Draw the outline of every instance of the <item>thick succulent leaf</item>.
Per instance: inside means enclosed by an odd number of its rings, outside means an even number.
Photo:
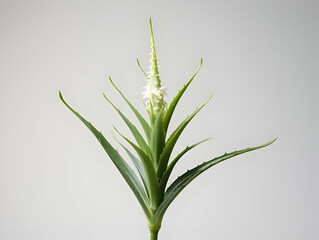
[[[131,141],[120,133],[116,128],[114,129],[131,145],[139,156],[143,165],[143,166],[147,181],[148,191],[150,199],[150,204],[149,204],[151,209],[157,209],[162,199],[163,195],[160,194],[159,189],[159,181],[158,183],[156,172],[152,161],[149,156],[144,153],[144,151]]]
[[[167,169],[164,174],[161,180],[160,184],[160,188],[162,192],[164,192],[169,178],[172,171],[176,164],[182,156],[190,150],[197,146],[198,145],[211,139],[212,138],[208,138],[201,141],[190,146],[188,146],[173,159],[167,168]]]
[[[178,93],[176,96],[172,101],[167,109],[164,119],[164,129],[166,133],[169,125],[170,120],[175,109],[177,104],[179,101],[181,97],[186,90],[197,74],[201,68],[202,66],[203,60],[201,59],[200,67],[198,69],[189,81],[185,84],[181,90],[180,89]]]
[[[144,171],[143,166],[140,160],[136,157],[135,157],[133,153],[121,143],[118,139],[113,136],[116,141],[118,142],[128,155],[136,168],[143,182],[145,190],[147,191],[147,195],[148,193],[147,179]]]
[[[157,174],[159,177],[160,180],[166,170],[170,156],[175,145],[179,137],[185,128],[188,124],[194,117],[209,101],[212,97],[214,95],[211,95],[209,99],[199,108],[198,108],[182,122],[170,136],[165,145],[165,147],[160,157],[159,164],[157,171]]]
[[[138,59],[136,59],[137,61],[137,63],[139,67],[145,76],[146,77],[148,77],[146,73],[141,66]]]
[[[160,113],[157,116],[154,125],[152,129],[151,141],[150,145],[150,149],[152,153],[154,161],[154,166],[158,166],[159,159],[165,145],[165,133],[163,127],[163,108]]]
[[[188,171],[176,179],[169,187],[165,193],[164,198],[162,203],[158,209],[155,216],[156,221],[160,222],[165,212],[168,207],[181,191],[193,180],[203,172],[215,165],[219,163],[228,159],[244,153],[262,148],[267,146],[273,143],[276,139],[274,140],[262,145],[256,147],[248,148],[237,151],[230,153],[226,153],[223,155],[213,159],[207,162],[202,163],[202,164]]]
[[[97,139],[100,143],[119,171],[133,192],[138,200],[144,211],[148,219],[151,219],[151,215],[150,211],[148,207],[149,203],[149,200],[140,182],[134,172],[127,164],[118,152],[112,146],[98,130],[89,122],[85,119],[77,112],[70,107],[65,101],[62,96],[61,92],[59,92],[59,96],[62,102],[84,123]]]
[[[143,151],[147,154],[151,153],[150,152],[150,150],[144,139],[140,133],[137,129],[131,122],[116,106],[106,97],[104,93],[103,94],[104,98],[108,101],[119,114],[124,121],[127,125],[131,131],[134,137],[137,142],[137,143]]]
[[[146,121],[138,111],[124,95],[117,87],[114,83],[110,77],[109,78],[109,79],[111,83],[114,87],[119,93],[127,103],[136,116],[140,123],[143,129],[148,140],[148,142],[150,142],[151,134],[151,130],[149,125]]]

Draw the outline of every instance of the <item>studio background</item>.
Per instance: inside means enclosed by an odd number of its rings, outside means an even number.
[[[108,81],[109,75],[127,97],[143,112],[142,94],[145,78],[135,62],[137,57],[145,70],[149,67],[150,41],[149,17],[152,17],[160,74],[163,84],[168,90],[167,103],[171,100],[195,72],[203,58],[203,67],[183,97],[173,116],[171,130],[214,92],[213,99],[193,120],[182,135],[173,156],[186,146],[208,137],[213,139],[189,152],[176,168],[172,179],[204,161],[233,150],[258,145],[279,137],[272,146],[233,158],[210,169],[189,185],[174,201],[165,215],[159,238],[163,240],[190,239],[284,240],[318,239],[319,195],[317,149],[318,145],[319,35],[319,5],[317,1],[286,0],[254,1],[250,0],[198,1],[9,1],[1,0],[0,5],[0,224],[0,240],[27,240],[148,239],[147,222],[135,197],[92,134],[59,100],[57,91],[61,90],[66,101],[99,129],[116,147],[121,148],[110,136],[114,125],[126,135],[131,136],[129,131],[115,111],[103,98],[102,91],[138,124],[132,113]]]

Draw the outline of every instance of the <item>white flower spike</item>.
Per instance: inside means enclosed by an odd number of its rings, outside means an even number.
[[[146,107],[149,112],[151,112],[156,115],[164,108],[164,111],[167,104],[164,100],[164,96],[166,96],[166,88],[161,86],[161,81],[159,75],[155,46],[151,19],[150,18],[151,40],[151,58],[150,63],[151,61],[150,71],[148,72],[147,81],[147,85],[143,88],[145,88],[145,91],[141,94],[143,94],[143,98],[145,102]]]

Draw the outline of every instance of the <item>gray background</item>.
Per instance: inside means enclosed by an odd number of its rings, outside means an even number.
[[[191,239],[261,239],[270,240],[319,239],[318,221],[319,213],[318,175],[319,165],[316,151],[318,146],[319,34],[319,5],[317,1],[293,1],[275,0],[261,1],[235,0],[213,1],[92,1],[0,1],[0,233],[0,240],[148,239],[146,220],[134,196],[100,146],[84,125],[69,112],[58,99],[58,90],[62,91],[66,100],[97,127],[118,147],[109,134],[114,123],[125,135],[131,136],[119,117],[102,96],[102,90],[129,116],[134,117],[107,80],[109,74],[131,101],[142,111],[141,93],[145,80],[136,63],[137,56],[145,69],[149,66],[150,39],[148,17],[152,17],[161,77],[169,92],[166,100],[170,102],[180,87],[194,74],[203,56],[204,62],[202,70],[182,99],[174,117],[171,130],[214,92],[213,99],[190,124],[176,147],[175,154],[187,145],[211,136],[213,140],[200,146],[185,156],[174,172],[173,179],[189,168],[224,152],[264,143],[274,138],[280,137],[272,146],[229,160],[204,173],[179,195],[166,214],[160,234],[162,240]]]

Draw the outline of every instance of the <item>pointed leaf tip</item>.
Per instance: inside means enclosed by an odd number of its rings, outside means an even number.
[[[137,63],[139,67],[145,76],[145,77],[149,77],[148,76],[141,66],[139,61],[137,57],[136,59]]]
[[[101,132],[96,129],[92,124],[85,119],[65,102],[62,97],[62,94],[59,92],[60,97],[62,101],[67,107],[72,112],[84,123],[97,139],[102,146],[125,180],[135,195],[142,207],[148,219],[152,218],[151,217],[151,213],[148,207],[148,197],[139,180],[133,171],[129,166],[124,160],[115,148],[113,148],[111,144],[105,139]]]
[[[266,146],[270,145],[275,142],[278,138],[277,136],[276,138],[269,142],[265,144]]]

